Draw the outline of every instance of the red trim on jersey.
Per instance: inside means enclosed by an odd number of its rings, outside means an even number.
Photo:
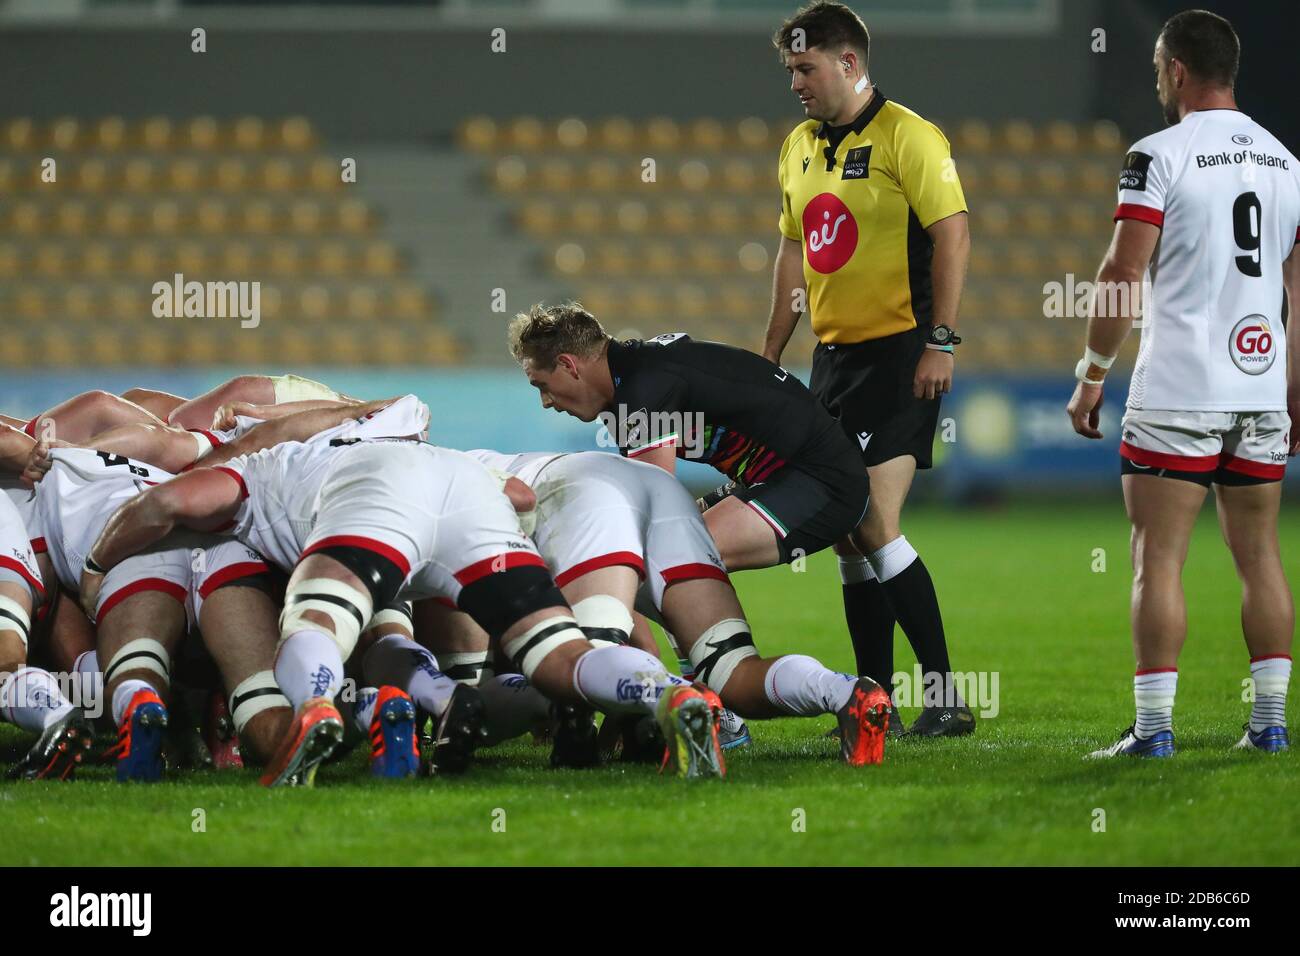
[[[1136,447],[1126,442],[1122,442],[1120,448],[1121,456],[1140,465],[1192,472],[1212,472],[1219,466],[1219,455],[1195,456],[1184,456],[1150,451]]]
[[[328,547],[354,547],[373,552],[389,560],[399,568],[404,576],[410,574],[410,564],[406,556],[392,546],[371,538],[355,535],[337,535],[324,538],[310,545],[302,554],[302,558]]]
[[[660,447],[676,446],[679,442],[679,438],[675,435],[670,435],[634,449],[627,450],[627,458],[633,459],[645,453]]]
[[[543,559],[537,554],[524,551],[517,551],[498,555],[481,560],[455,573],[455,577],[463,588],[492,573],[501,572],[516,567],[529,566],[546,567]]]
[[[641,556],[629,551],[621,551],[606,554],[581,562],[555,576],[556,585],[561,587],[586,574],[605,568],[619,566],[630,566],[635,570],[641,579],[645,579],[645,570],[644,561]]]
[[[236,480],[240,487],[241,498],[246,499],[250,496],[245,483],[241,474],[233,469],[221,466],[217,466],[213,470],[219,472],[224,473]]]
[[[710,564],[702,563],[693,563],[667,568],[661,573],[666,585],[688,580],[703,579],[713,579],[730,583],[726,572]]]
[[[1250,658],[1250,664],[1272,659],[1284,659],[1289,661],[1292,660],[1291,655],[1285,654],[1276,654],[1272,655],[1266,655]]]
[[[212,443],[213,449],[220,447],[224,442],[210,430],[198,428],[187,429],[189,432],[201,434]]]
[[[1141,676],[1158,673],[1177,673],[1177,667],[1173,667],[1171,668],[1155,668],[1135,671],[1135,676]]]
[[[1279,464],[1261,463],[1241,458],[1225,453],[1222,457],[1221,466],[1227,470],[1257,478],[1269,480],[1279,480],[1283,478],[1285,473],[1285,463]]]
[[[17,560],[0,554],[0,568],[7,568],[20,574],[37,592],[43,598],[46,592],[42,583],[38,578],[34,576],[26,566]]]
[[[263,561],[248,561],[228,565],[208,577],[199,588],[200,597],[206,599],[216,589],[234,580],[259,574],[269,571],[269,566]]]
[[[446,607],[452,610],[458,610],[457,603],[448,597],[443,596],[433,597],[434,602],[438,604]]]
[[[1131,219],[1146,222],[1159,227],[1163,227],[1163,211],[1142,205],[1130,203],[1120,203],[1114,215],[1113,221],[1118,221],[1122,219]]]
[[[27,422],[23,429],[23,432],[34,439],[36,438],[35,430],[37,422],[41,416],[39,415]]]
[[[44,537],[39,537],[30,540],[30,542],[33,552],[38,553],[46,553],[48,549],[47,543]]]
[[[184,605],[187,592],[186,588],[174,582],[159,578],[144,578],[131,583],[118,590],[101,602],[96,621],[100,625],[109,612],[125,599],[137,593],[148,591],[154,591],[166,594]]]

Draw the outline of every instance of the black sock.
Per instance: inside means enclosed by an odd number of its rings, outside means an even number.
[[[924,683],[929,686],[935,679],[929,675],[937,673],[943,675],[946,682],[951,669],[941,613],[932,579],[919,555],[910,565],[887,581],[882,586],[909,641],[924,674]]]
[[[889,599],[880,583],[874,578],[868,581],[842,585],[845,616],[853,646],[858,675],[870,677],[892,694],[892,677],[894,669],[894,635],[895,615]]]

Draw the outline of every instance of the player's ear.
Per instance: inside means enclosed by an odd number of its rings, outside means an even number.
[[[562,353],[556,357],[556,369],[563,371],[575,379],[579,377],[578,366],[576,355]]]

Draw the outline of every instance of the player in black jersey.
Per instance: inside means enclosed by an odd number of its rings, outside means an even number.
[[[510,326],[510,347],[546,407],[591,422],[600,417],[624,455],[674,471],[676,458],[708,463],[730,478],[729,494],[711,496],[704,517],[728,571],[767,567],[818,552],[850,532],[866,512],[869,486],[855,449],[836,421],[797,378],[754,353],[718,343],[695,341],[683,333],[663,334],[647,341],[611,339],[593,315],[571,303],[552,307],[536,306]]]

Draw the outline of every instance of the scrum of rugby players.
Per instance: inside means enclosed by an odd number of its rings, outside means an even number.
[[[684,778],[726,776],[724,749],[750,740],[743,719],[836,714],[843,761],[855,766],[882,762],[888,703],[874,681],[833,672],[805,654],[762,658],[697,503],[671,473],[609,454],[462,452],[428,443],[429,409],[413,395],[366,402],[294,375],[238,377],[193,400],[146,389],[80,394],[28,421],[0,416],[0,718],[35,738],[7,775],[19,779],[67,779],[92,759],[113,764],[118,781],[157,781],[167,768],[258,768],[264,786],[312,785],[319,765],[368,737],[372,774],[391,777],[464,773],[477,750],[530,732],[550,737],[552,766],[578,768],[618,759],[656,763],[664,774]],[[691,681],[667,672],[639,610],[662,624],[690,665]],[[97,754],[96,732],[116,736]]]

